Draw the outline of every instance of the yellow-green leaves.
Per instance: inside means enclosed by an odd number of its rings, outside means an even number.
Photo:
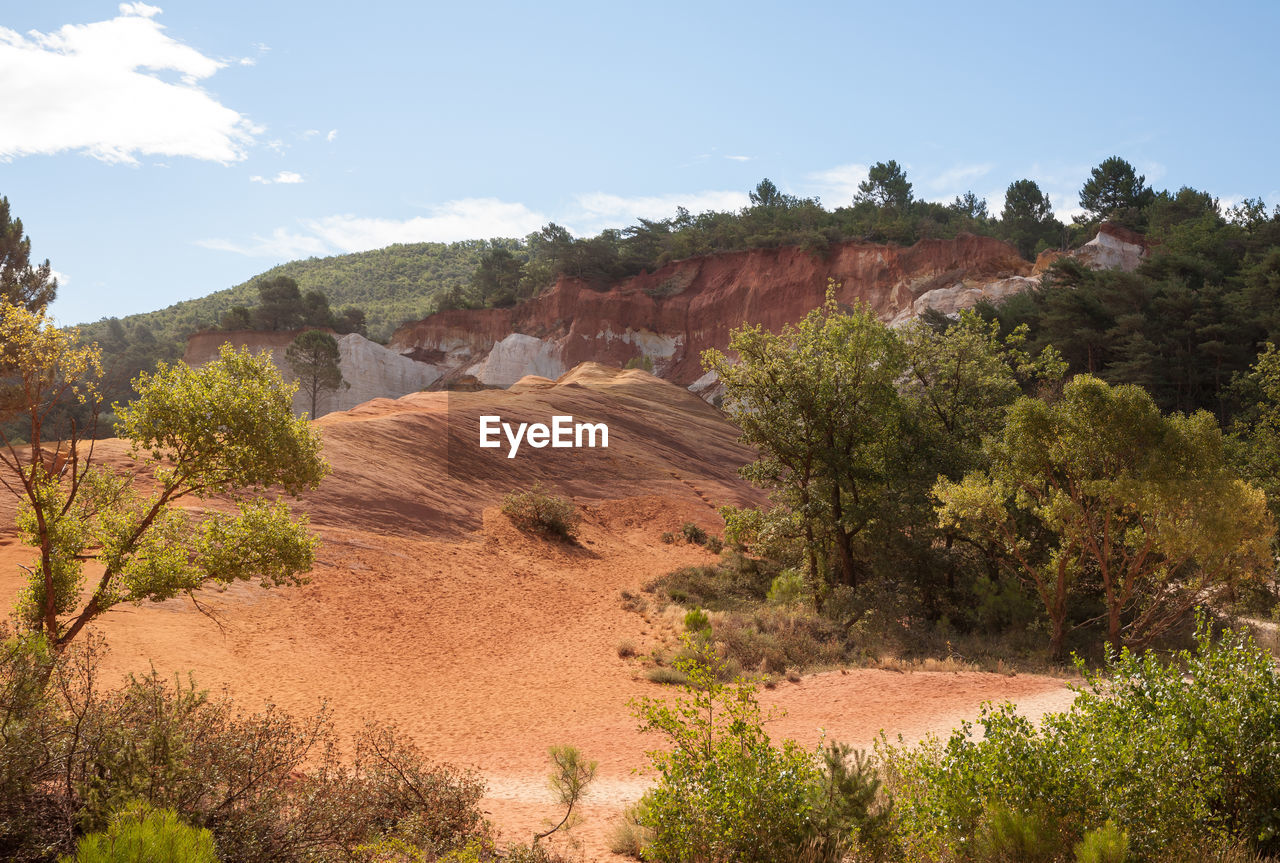
[[[182,363],[171,366],[160,364],[154,374],[142,374],[135,383],[140,398],[126,406],[117,406],[117,434],[132,441],[134,450],[154,463],[164,461],[173,472],[168,482],[178,489],[199,494],[232,494],[278,486],[291,495],[316,486],[327,472],[319,454],[320,438],[305,420],[293,418],[291,400],[295,387],[285,383],[266,355],[252,356],[248,350],[223,346],[218,360],[194,369]]]

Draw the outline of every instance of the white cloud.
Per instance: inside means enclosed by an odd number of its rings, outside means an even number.
[[[682,206],[694,214],[710,210],[736,210],[749,205],[750,201],[746,192],[730,191],[704,191],[699,193],[628,197],[599,192],[577,195],[575,200],[580,211],[570,215],[567,219],[580,235],[594,234],[604,227],[618,227],[633,223],[640,218],[659,220],[675,216],[677,207]]]
[[[333,250],[317,237],[294,233],[278,227],[269,237],[254,236],[251,243],[235,243],[222,239],[209,239],[197,241],[197,245],[213,250],[233,252],[251,257],[258,257],[279,260],[290,260],[314,256],[325,256],[333,253]]]
[[[119,10],[122,15],[133,15],[145,18],[151,18],[161,13],[163,9],[140,2],[133,3],[123,3],[119,4]]]
[[[750,161],[753,157],[742,155],[726,155],[724,158],[735,161],[744,162]]]
[[[284,259],[354,252],[380,248],[396,243],[426,242],[452,242],[468,239],[499,237],[523,237],[550,221],[544,214],[530,210],[523,204],[485,198],[456,200],[430,208],[430,215],[403,220],[337,215],[302,222],[304,231],[300,233],[278,227],[269,237],[254,236],[251,243],[238,243],[223,239],[200,240],[197,244],[206,248],[234,252],[248,256]]]
[[[32,31],[24,35],[0,26],[0,80],[5,81],[5,96],[0,102],[0,159],[77,150],[108,162],[137,163],[137,154],[180,156],[225,163],[241,160],[259,129],[236,110],[226,107],[197,84],[227,65],[167,36],[155,18],[162,10],[144,3],[122,3],[117,18],[83,25],[66,25],[51,34]],[[160,72],[177,72],[179,82],[167,81]]]
[[[861,182],[867,179],[869,166],[857,163],[851,163],[808,174],[807,179],[810,186],[828,206],[846,206],[850,204]]]
[[[935,192],[938,197],[949,201],[955,196],[971,190],[972,182],[989,174],[993,166],[988,163],[956,166],[931,177],[924,178],[920,183],[923,188]]]
[[[550,221],[544,214],[530,210],[524,204],[506,202],[491,198],[456,200],[430,208],[432,214],[404,220],[336,215],[308,222],[307,227],[316,235],[339,251],[350,252],[379,248],[395,243],[425,242],[452,242],[467,239],[499,237],[523,237]]]
[[[338,129],[334,129],[329,131],[326,137],[326,142],[332,143],[336,138],[338,134]]]
[[[250,182],[266,185],[275,184],[299,184],[304,182],[304,178],[300,174],[290,171],[280,171],[272,178],[267,178],[260,175],[254,175],[249,178]]]
[[[58,283],[59,287],[64,287],[71,282],[71,277],[68,275],[59,271],[51,269],[50,274]]]

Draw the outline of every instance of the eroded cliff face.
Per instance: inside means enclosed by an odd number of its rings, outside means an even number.
[[[416,361],[356,334],[335,336],[340,352],[339,366],[348,386],[320,394],[317,401],[316,416],[351,408],[375,398],[384,397],[394,398],[429,388],[439,380],[441,373],[435,366]],[[183,359],[188,365],[199,366],[217,357],[220,346],[225,343],[248,348],[255,353],[267,351],[286,379],[295,379],[286,361],[285,354],[288,346],[301,331],[272,332],[254,331],[207,331],[190,335]],[[310,396],[299,392],[292,401],[295,413],[310,412]]]
[[[750,323],[774,330],[797,321],[822,304],[829,281],[838,284],[837,299],[845,305],[865,304],[884,322],[898,326],[932,308],[950,315],[986,299],[997,302],[1038,284],[1040,273],[1063,253],[1044,253],[1034,266],[1020,258],[1011,246],[991,238],[964,235],[952,240],[925,240],[907,248],[854,241],[834,245],[824,257],[792,247],[761,249],[688,259],[621,281],[601,292],[578,280],[562,278],[549,292],[510,309],[452,310],[400,327],[387,349],[358,336],[339,337],[343,374],[351,388],[323,395],[318,415],[351,407],[374,397],[397,397],[418,390],[465,383],[506,388],[528,374],[554,380],[581,363],[595,361],[615,368],[637,360],[656,374],[712,401],[720,391],[716,378],[703,372],[699,357],[706,348],[726,348],[731,330]],[[1135,269],[1148,252],[1141,235],[1105,224],[1095,239],[1068,254],[1095,268]],[[186,360],[197,363],[213,358],[222,341],[270,350],[277,365],[285,370],[284,351],[295,333],[217,332],[192,335]],[[295,407],[310,407],[298,397]]]
[[[606,291],[597,291],[574,279],[562,279],[546,294],[507,310],[448,311],[400,328],[392,337],[391,348],[435,366],[445,381],[470,376],[487,385],[508,386],[526,373],[554,378],[581,362],[594,361],[617,366],[638,358],[651,364],[656,375],[688,387],[704,375],[698,357],[707,347],[725,348],[731,330],[747,323],[775,329],[796,321],[823,302],[829,279],[837,283],[840,303],[865,303],[885,322],[902,322],[934,303],[947,312],[970,306],[984,296],[1001,297],[1026,286],[1008,279],[1029,277],[1032,268],[1009,245],[993,239],[966,235],[953,240],[925,240],[907,248],[859,242],[835,244],[826,256],[812,255],[793,247],[752,250],[685,260],[619,282]]]

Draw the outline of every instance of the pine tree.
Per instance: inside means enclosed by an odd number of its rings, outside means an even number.
[[[42,311],[54,300],[57,287],[48,259],[34,268],[30,262],[30,238],[24,235],[21,219],[11,219],[9,202],[6,197],[0,197],[0,300],[23,307],[31,311]]]

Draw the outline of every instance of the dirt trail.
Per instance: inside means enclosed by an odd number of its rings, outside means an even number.
[[[516,465],[467,461],[476,452],[461,446],[444,465],[440,437],[448,426],[494,408],[471,398],[460,415],[436,393],[374,403],[320,422],[335,473],[306,503],[322,541],[309,585],[269,592],[247,584],[201,594],[221,625],[200,614],[186,598],[106,614],[99,628],[109,641],[105,680],[154,667],[164,674],[191,672],[203,688],[226,688],[249,709],[271,700],[292,712],[308,713],[326,700],[341,732],[351,732],[370,720],[395,723],[436,759],[482,772],[489,790],[484,809],[509,838],[524,838],[558,813],[546,785],[546,747],[569,742],[600,763],[599,776],[575,834],[586,860],[606,860],[611,821],[647,786],[645,751],[661,742],[639,733],[629,702],[664,691],[644,678],[641,661],[617,657],[618,642],[629,639],[642,654],[673,636],[676,618],[625,611],[619,596],[675,568],[715,559],[700,547],[660,542],[660,535],[689,521],[720,531],[711,503],[754,499],[732,470],[745,454],[716,413],[682,391],[639,372],[577,376],[570,387],[533,386],[489,395],[514,415],[590,410],[618,422],[618,445],[566,473],[535,460]],[[929,732],[944,734],[988,700],[1014,700],[1034,715],[1069,704],[1070,694],[1059,680],[1034,676],[853,670],[815,675],[761,694],[763,703],[787,711],[769,733],[813,745],[821,735],[866,746],[881,730],[913,740]],[[580,544],[572,548],[523,535],[512,527],[495,506],[504,491],[537,480],[576,498],[584,516]],[[9,515],[0,512],[0,604],[11,605],[28,552],[16,544]]]

